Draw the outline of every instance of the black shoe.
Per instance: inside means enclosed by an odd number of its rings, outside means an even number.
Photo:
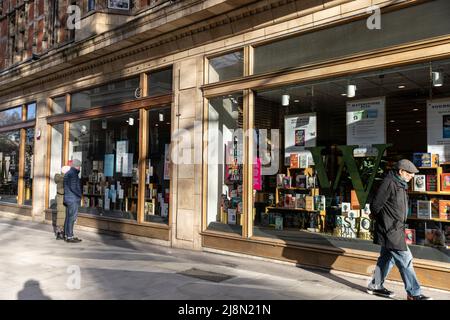
[[[76,241],[80,242],[83,240],[77,237],[73,237],[73,239],[78,240]]]
[[[372,294],[370,295],[375,295],[384,297],[391,298],[395,296],[395,293],[391,291],[386,289],[387,288],[375,289],[367,288],[367,293]]]
[[[57,233],[56,240],[64,240],[64,237],[62,233]]]
[[[425,296],[421,294],[421,295],[416,296],[412,296],[408,295],[407,298],[407,300],[433,300],[433,298]]]
[[[81,242],[81,240],[76,238],[69,238],[65,240],[66,242],[73,243],[77,243]]]

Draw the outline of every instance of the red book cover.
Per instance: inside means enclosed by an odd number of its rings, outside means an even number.
[[[415,229],[405,229],[405,238],[406,244],[415,244],[416,242]]]
[[[360,208],[360,206],[359,201],[357,197],[356,192],[355,190],[351,190],[351,209],[354,210],[359,210]]]
[[[297,154],[291,154],[290,157],[290,167],[293,168],[299,168],[299,155]]]

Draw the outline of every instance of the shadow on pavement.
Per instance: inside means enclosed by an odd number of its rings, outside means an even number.
[[[39,281],[33,280],[28,280],[27,283],[26,281],[22,290],[18,292],[17,297],[18,300],[51,300],[51,298],[50,297],[45,295],[42,290],[41,290]]]

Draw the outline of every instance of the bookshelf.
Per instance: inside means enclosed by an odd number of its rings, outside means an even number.
[[[423,218],[412,217],[408,217],[408,220],[414,220],[427,221],[431,221],[442,222],[447,223],[445,222],[450,222],[450,220],[445,219],[433,218],[429,219]]]

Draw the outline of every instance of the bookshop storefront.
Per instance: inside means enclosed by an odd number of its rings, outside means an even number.
[[[396,161],[402,158],[413,160],[420,171],[409,186],[409,207],[405,237],[415,258],[419,277],[424,284],[449,290],[450,264],[449,254],[450,234],[449,206],[450,146],[449,124],[450,106],[450,86],[449,21],[441,16],[439,4],[448,7],[443,1],[404,9],[409,13],[392,11],[384,16],[384,32],[370,36],[362,20],[314,32],[246,47],[236,51],[208,57],[208,83],[202,88],[206,99],[204,109],[205,129],[204,150],[207,160],[204,166],[203,246],[210,248],[244,253],[298,263],[365,274],[372,273],[379,249],[371,240],[370,200],[382,179]],[[403,20],[427,11],[423,19],[430,19],[427,31],[412,25],[408,30],[399,28]],[[353,36],[335,41],[335,34],[349,34]],[[321,44],[329,49],[321,51]],[[394,272],[393,278],[400,279]]]
[[[171,170],[169,163],[169,154],[171,138],[172,67],[117,81],[51,98],[51,115],[46,119],[49,127],[48,146],[48,173],[47,220],[55,219],[57,202],[54,175],[61,172],[61,166],[70,165],[75,158],[82,162],[80,175],[82,187],[82,196],[78,225],[150,237],[167,241],[169,237]]]

